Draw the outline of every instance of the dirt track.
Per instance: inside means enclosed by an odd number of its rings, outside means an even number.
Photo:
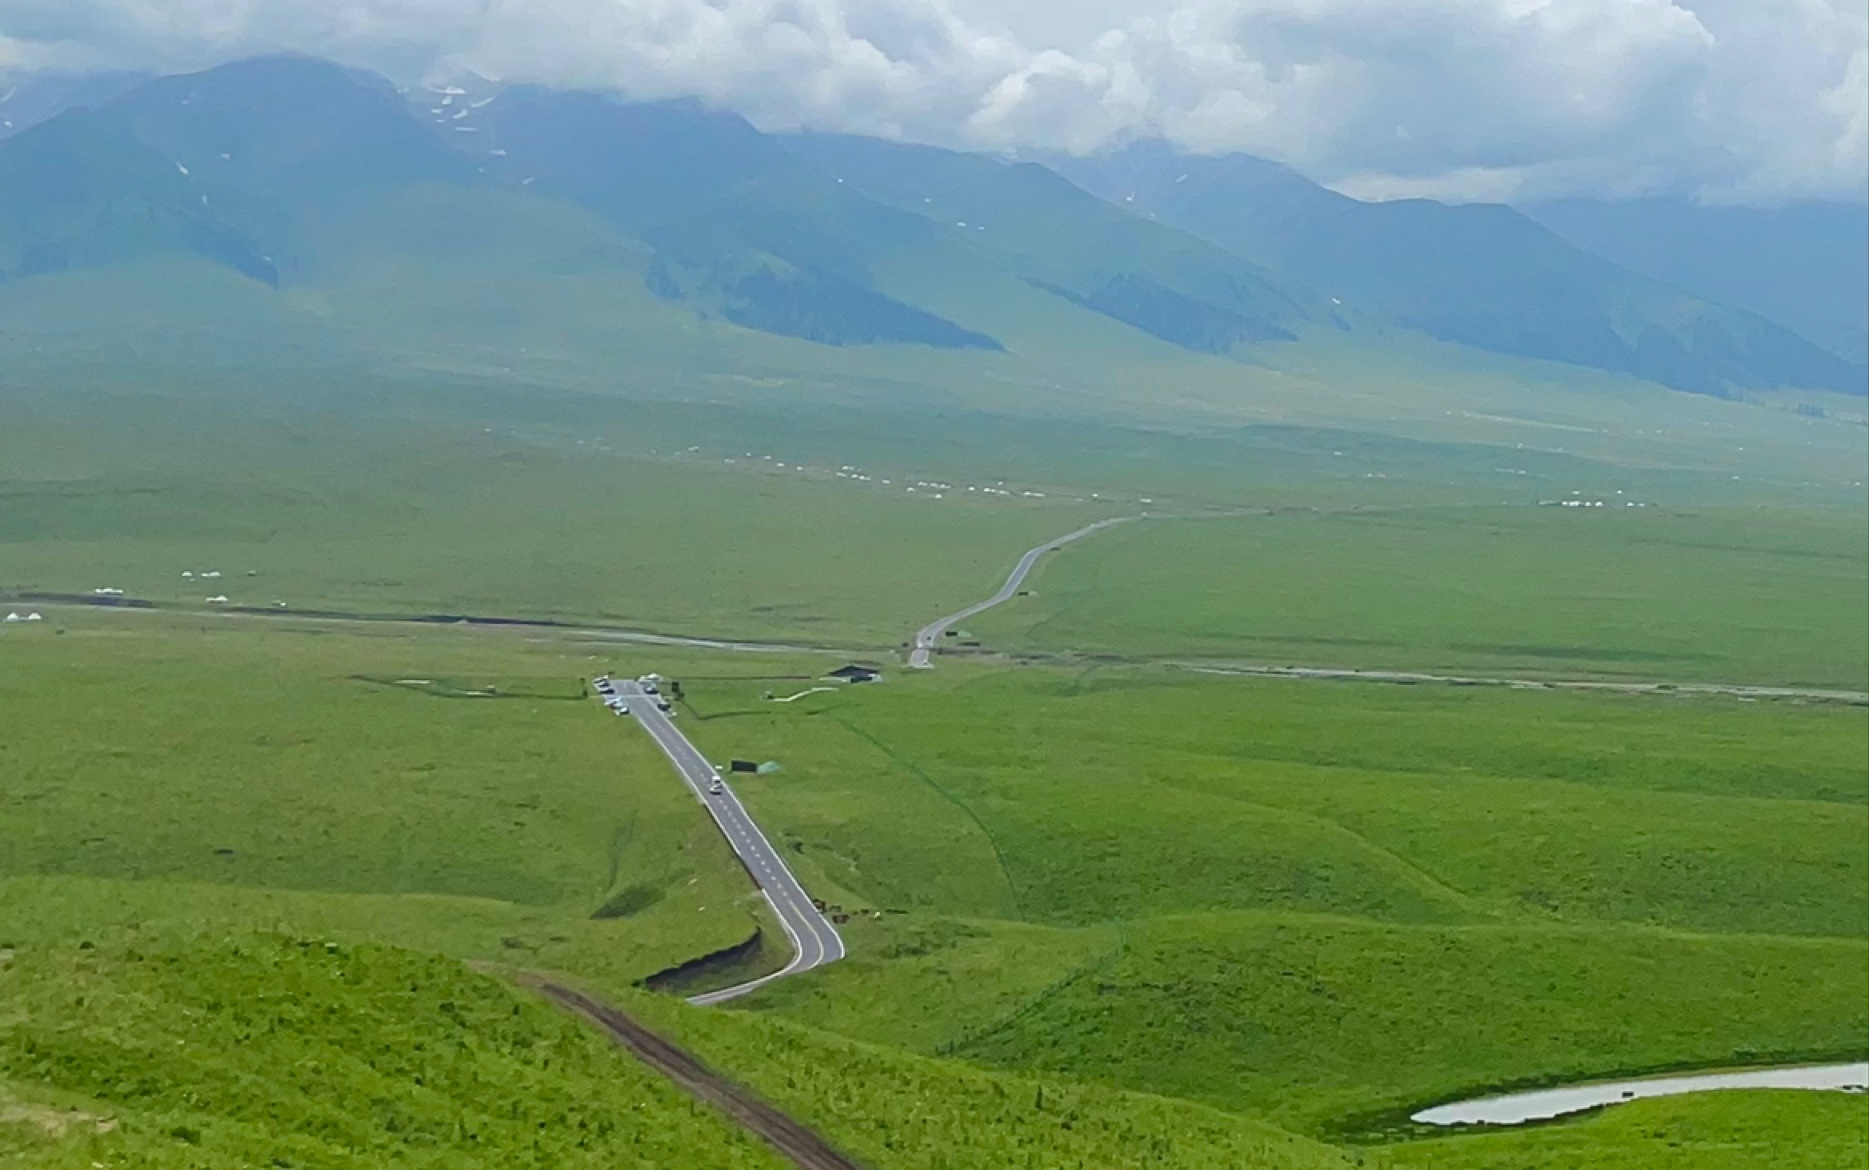
[[[614,1041],[693,1096],[717,1108],[803,1170],[862,1170],[861,1165],[840,1153],[821,1137],[748,1091],[709,1069],[697,1058],[617,1010],[566,986],[539,979],[526,979],[526,985],[605,1031]]]

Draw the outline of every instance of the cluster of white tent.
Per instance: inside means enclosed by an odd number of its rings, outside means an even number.
[[[30,612],[23,615],[17,612],[9,612],[3,621],[9,624],[23,622],[36,622],[44,620],[39,612]]]

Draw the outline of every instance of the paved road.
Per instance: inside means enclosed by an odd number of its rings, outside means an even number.
[[[1433,1107],[1413,1113],[1410,1120],[1427,1125],[1518,1125],[1640,1099],[1734,1089],[1762,1089],[1863,1092],[1869,1085],[1869,1061],[1844,1064],[1737,1070],[1682,1076],[1645,1078],[1619,1082],[1600,1082],[1491,1097]]]
[[[1604,680],[1446,675],[1376,669],[1284,667],[1239,664],[1173,662],[1177,666],[1206,674],[1306,680],[1336,680],[1404,684],[1441,684],[1459,686],[1484,686],[1531,690],[1574,690],[1634,694],[1684,694],[1717,695],[1749,699],[1790,699],[1869,706],[1869,693],[1848,691],[1711,683],[1639,681],[1620,682]]]
[[[909,663],[912,668],[927,669],[932,667],[931,654],[947,630],[958,623],[1005,602],[1015,595],[1042,555],[1131,518],[1119,517],[1098,522],[1034,548],[1025,553],[999,591],[991,597],[929,624],[917,632]]]
[[[780,854],[723,779],[719,795],[708,791],[721,776],[634,680],[612,680],[617,694],[628,705],[631,715],[664,751],[697,799],[704,804],[778,918],[792,943],[794,957],[782,970],[753,981],[691,998],[690,1002],[703,1006],[737,998],[771,981],[843,959],[847,949],[834,926],[819,912]]]

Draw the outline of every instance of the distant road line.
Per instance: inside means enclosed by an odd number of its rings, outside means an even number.
[[[947,631],[954,625],[1010,600],[1014,596],[1043,555],[1135,517],[1116,517],[1097,522],[1033,548],[1024,554],[998,592],[991,597],[926,625],[916,634],[909,662],[913,669],[932,669],[931,654]]]
[[[1351,681],[1399,684],[1435,684],[1457,686],[1480,686],[1530,690],[1571,690],[1634,694],[1683,694],[1716,695],[1755,699],[1795,699],[1869,706],[1869,692],[1732,684],[1661,681],[1625,681],[1446,675],[1389,670],[1258,666],[1254,665],[1175,662],[1168,664],[1203,674],[1300,680]]]
[[[272,609],[244,606],[202,608],[191,604],[154,603],[138,599],[115,602],[91,599],[80,595],[26,594],[0,596],[0,603],[39,604],[48,609],[65,608],[132,614],[161,614],[228,619],[251,619],[346,625],[408,625],[422,627],[529,630],[597,641],[763,653],[807,653],[845,656],[861,652],[853,646],[830,646],[730,640],[540,619],[479,615],[350,612],[318,609]]]

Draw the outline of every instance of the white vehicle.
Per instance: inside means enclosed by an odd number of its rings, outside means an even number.
[[[708,792],[713,795],[720,795],[724,793],[724,784],[718,777],[709,784]]]

